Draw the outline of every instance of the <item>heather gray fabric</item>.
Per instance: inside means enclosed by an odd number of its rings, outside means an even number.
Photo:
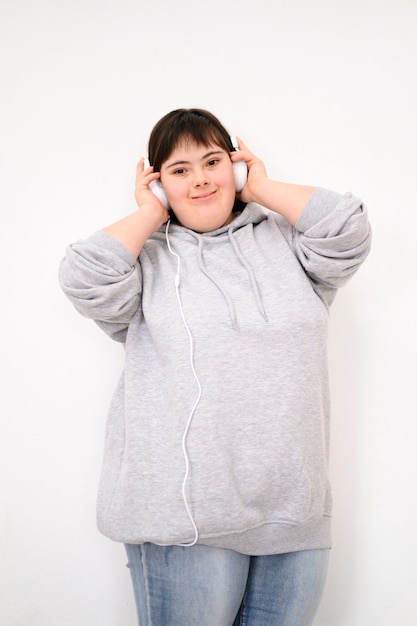
[[[169,224],[169,243],[180,259],[179,295],[192,338],[194,366],[201,386],[201,397],[192,415],[199,391],[190,363],[190,341],[181,313],[175,287],[177,258],[168,251],[164,226],[147,241],[137,260],[117,241],[102,231],[70,246],[60,268],[60,285],[81,314],[92,319],[115,340],[125,343],[126,363],[110,407],[98,503],[98,527],[110,539],[127,543],[189,543],[195,539],[195,531],[186,509],[186,502],[198,530],[198,543],[234,549],[247,554],[266,554],[330,547],[331,496],[328,481],[329,403],[326,346],[329,307],[338,289],[352,276],[369,252],[370,234],[366,209],[358,198],[317,188],[294,228],[279,215],[251,203],[228,226],[201,235],[174,224]],[[182,443],[189,416],[192,420],[184,443],[190,464],[184,499],[182,489],[186,467]]]

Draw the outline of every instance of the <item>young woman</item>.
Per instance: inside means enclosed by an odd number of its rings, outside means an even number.
[[[240,140],[235,151],[226,128],[208,111],[180,109],[167,114],[155,125],[149,140],[149,167],[140,159],[136,177],[137,211],[69,247],[60,269],[61,286],[80,313],[92,319],[114,339],[125,345],[125,367],[111,403],[98,502],[98,526],[105,535],[126,545],[140,626],[238,626],[310,626],[323,591],[330,545],[331,496],[328,481],[329,408],[326,350],[328,310],[337,290],[354,274],[369,252],[370,234],[366,209],[359,198],[322,189],[270,180],[261,161]]]

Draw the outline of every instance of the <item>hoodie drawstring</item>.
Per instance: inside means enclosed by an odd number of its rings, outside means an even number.
[[[263,303],[257,279],[252,267],[243,254],[234,236],[234,229],[232,226],[228,231],[228,236],[236,256],[241,264],[247,272],[249,277],[256,302],[259,311],[265,320],[268,321],[268,319]],[[198,258],[200,270],[218,289],[226,301],[229,311],[233,326],[237,327],[237,321],[235,307],[229,295],[222,287],[208,272],[205,267],[203,253],[203,237],[197,234],[193,235],[197,237],[198,243]]]
[[[210,281],[219,291],[224,299],[227,306],[232,324],[235,329],[238,329],[238,324],[235,306],[230,296],[222,286],[219,281],[211,275],[206,268],[203,251],[204,243],[204,238],[196,232],[188,231],[198,242],[197,251],[197,256],[199,268],[203,275],[207,277]],[[234,228],[232,227],[227,230],[228,237],[231,243],[236,256],[242,266],[246,271],[249,277],[258,310],[266,322],[268,322],[268,317],[265,310],[257,279],[252,267],[243,254],[234,236]],[[169,243],[168,236],[169,221],[166,230],[166,238]]]
[[[266,321],[268,321],[268,319],[263,303],[259,288],[258,282],[252,267],[246,259],[243,254],[234,236],[234,229],[232,226],[228,231],[229,239],[232,245],[237,257],[242,265],[246,270],[249,276],[253,291],[259,311]]]
[[[236,310],[232,301],[228,294],[222,287],[207,271],[204,264],[203,251],[203,239],[200,235],[194,234],[197,239],[198,243],[198,257],[199,267],[202,273],[215,285],[222,295],[227,305],[229,310],[229,314],[232,322],[233,327],[237,328]]]

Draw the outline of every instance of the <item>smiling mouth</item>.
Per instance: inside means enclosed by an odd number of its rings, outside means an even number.
[[[217,191],[211,191],[213,192],[208,192],[200,195],[194,196],[192,196],[192,199],[195,200],[203,200],[203,201],[212,197],[216,192]]]

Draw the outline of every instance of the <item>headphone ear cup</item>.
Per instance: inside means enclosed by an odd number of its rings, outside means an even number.
[[[236,192],[241,192],[244,187],[247,181],[247,176],[248,172],[246,162],[242,161],[233,162],[233,171],[235,183]]]
[[[149,187],[150,191],[157,197],[166,210],[169,210],[169,203],[166,195],[164,191],[161,182],[158,180],[150,182]],[[144,166],[146,170],[150,166],[149,158],[145,158]]]
[[[150,182],[149,187],[153,194],[159,199],[161,203],[167,211],[169,208],[169,204],[168,199],[165,193],[161,183],[158,180],[157,180]]]

